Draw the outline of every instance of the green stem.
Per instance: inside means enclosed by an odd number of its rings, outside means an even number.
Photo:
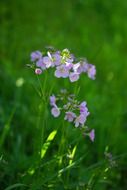
[[[77,81],[75,88],[74,89],[74,93],[77,97],[80,91],[80,87]]]
[[[68,126],[65,126],[64,120],[62,123],[62,129],[61,134],[62,132],[61,138],[61,142],[59,146],[58,155],[61,155],[61,158],[59,162],[59,167],[61,167],[62,163],[62,155],[66,152],[64,152],[66,145],[66,140],[68,140],[64,138],[66,138],[66,127]]]
[[[45,101],[45,96],[41,83],[38,75],[37,74],[37,78],[40,89],[40,93],[42,98],[42,101]]]
[[[41,165],[41,151],[44,141],[45,132],[46,124],[47,123],[46,120],[47,120],[46,115],[47,103],[48,101],[46,93],[46,88],[47,76],[47,72],[43,81],[43,85],[41,82],[39,76],[37,76],[38,83],[39,85],[41,98],[41,102],[39,108],[38,118],[37,122],[37,126],[38,134],[37,132],[38,137],[37,135],[38,147],[39,154],[38,157],[39,155],[38,160],[38,164]],[[39,176],[41,171],[40,170],[39,168],[38,173],[38,177]],[[40,168],[41,168],[42,167],[38,167]]]

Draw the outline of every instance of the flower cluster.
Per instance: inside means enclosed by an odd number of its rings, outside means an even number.
[[[94,65],[88,63],[86,59],[82,58],[83,59],[76,59],[74,55],[70,53],[71,52],[67,49],[65,49],[61,51],[57,51],[52,48],[47,48],[49,49],[44,52],[36,51],[31,53],[31,60],[33,64],[33,68],[34,68],[36,74],[38,75],[42,74],[44,70],[55,67],[55,71],[54,73],[55,77],[60,78],[69,78],[70,81],[73,82],[77,81],[82,73],[87,73],[88,77],[92,79],[95,79],[96,71],[96,69]]]
[[[90,114],[87,107],[87,103],[85,101],[81,102],[77,101],[74,94],[67,94],[69,93],[65,90],[61,90],[60,92],[61,93],[56,96],[54,95],[50,96],[50,104],[52,108],[51,110],[51,114],[55,117],[59,117],[62,111],[66,115],[64,116],[64,120],[68,120],[67,121],[72,123],[76,126],[74,127],[79,127],[81,129],[87,129],[88,131],[88,127],[85,126],[86,121],[89,114]],[[84,135],[88,135],[90,137],[91,141],[95,141],[94,140],[95,135],[94,130],[94,129],[87,133],[85,132],[83,132]]]
[[[74,82],[77,81],[82,73],[86,73],[90,79],[95,79],[96,72],[96,68],[95,65],[88,63],[86,59],[84,58],[76,58],[73,54],[72,55],[68,49],[64,49],[61,51],[56,50],[50,46],[42,52],[38,51],[32,52],[30,56],[32,64],[28,66],[34,69],[35,74],[40,75],[46,70],[50,68],[54,68],[54,73],[55,77],[60,78],[69,78],[70,82]],[[62,112],[64,113],[64,120],[66,120],[71,123],[76,127],[81,129],[83,133],[83,136],[89,136],[92,142],[93,140],[94,142],[95,134],[95,130],[93,129],[91,130],[87,127],[85,125],[87,118],[90,114],[87,107],[87,103],[85,101],[81,102],[77,101],[74,94],[70,94],[65,90],[61,90],[59,94],[57,96],[53,95],[50,96],[51,113],[55,118],[59,117]]]

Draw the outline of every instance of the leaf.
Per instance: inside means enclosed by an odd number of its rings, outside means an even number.
[[[77,148],[77,145],[75,145],[73,149],[71,155],[70,153],[71,160],[69,161],[69,165],[71,165],[73,161],[74,156]]]
[[[41,151],[41,157],[42,159],[45,155],[51,143],[55,137],[56,136],[57,130],[55,130],[51,132],[48,137],[46,141],[43,145]]]
[[[16,108],[15,106],[12,110],[12,111],[9,118],[8,119],[7,123],[5,125],[2,133],[0,139],[0,149],[4,143],[5,140],[10,128],[11,122],[15,113],[16,109]]]
[[[18,183],[13,185],[12,185],[6,188],[5,190],[10,190],[18,187],[25,186],[27,185],[19,183]]]
[[[52,180],[61,174],[71,169],[72,168],[76,167],[76,165],[77,167],[79,163],[86,157],[88,153],[85,154],[85,155],[81,157],[76,161],[71,164],[72,165],[67,165],[67,166],[61,169],[53,175],[50,177],[45,179],[47,180],[43,181],[42,185],[43,184],[47,183],[47,182]]]

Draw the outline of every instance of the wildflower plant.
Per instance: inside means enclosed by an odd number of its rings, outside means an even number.
[[[87,136],[93,143],[95,138],[95,131],[92,127],[92,129],[86,125],[87,120],[90,114],[87,104],[85,100],[80,101],[76,94],[77,93],[72,93],[68,91],[66,86],[59,90],[59,93],[51,93],[54,91],[53,88],[46,90],[46,86],[47,82],[45,76],[42,83],[40,79],[40,75],[44,76],[43,73],[50,74],[45,70],[53,70],[54,75],[57,79],[62,78],[63,80],[68,77],[69,82],[73,83],[79,80],[82,74],[86,74],[90,79],[94,80],[96,75],[96,69],[95,65],[91,64],[84,58],[77,58],[67,49],[61,50],[56,50],[52,47],[48,47],[42,52],[38,50],[31,53],[30,58],[32,63],[28,65],[34,72],[38,79],[39,84],[40,88],[40,93],[37,94],[42,94],[42,105],[39,106],[41,110],[39,112],[39,119],[41,114],[43,118],[43,127],[39,129],[39,134],[42,138],[38,138],[40,142],[39,149],[39,162],[36,163],[37,166],[29,169],[30,176],[35,174],[36,172],[35,168],[38,168],[38,164],[42,165],[41,164],[48,150],[51,143],[57,134],[58,129],[54,128],[47,138],[48,139],[44,142],[45,137],[44,133],[45,131],[45,127],[48,123],[45,118],[47,112],[47,108],[50,107],[50,114],[48,114],[49,117],[53,117],[56,121],[59,117],[62,122],[58,123],[60,124],[62,129],[61,137],[61,141],[58,146],[58,150],[54,158],[55,162],[53,171],[56,171],[56,167],[58,171],[54,176],[59,180],[63,174],[63,173],[67,171],[67,174],[65,182],[66,190],[69,185],[70,169],[78,164],[86,155],[81,156],[78,161],[74,161],[74,157],[76,153],[77,149],[76,143],[73,147],[67,144],[66,135],[67,131],[66,130],[65,123],[67,123],[75,128],[81,132],[84,138]],[[46,180],[42,183],[47,183],[48,180]],[[44,82],[43,87],[41,84]],[[38,124],[40,122],[40,118],[39,120]],[[41,172],[41,169],[38,171]],[[77,90],[75,87],[75,91]]]
[[[51,69],[51,68],[55,70],[54,72],[54,76],[58,78],[69,78],[70,83],[71,82],[75,82],[80,78],[81,74],[87,74],[89,78],[94,80],[95,79],[96,71],[95,65],[88,63],[88,61],[84,58],[77,58],[67,49],[63,49],[62,51],[56,50],[52,47],[48,47],[42,52],[38,50],[33,52],[32,52],[30,56],[32,64],[31,67],[33,68],[36,75],[41,75],[46,70]],[[72,123],[75,127],[80,128],[82,131],[84,136],[88,135],[92,142],[93,141],[95,137],[95,133],[94,129],[91,130],[87,127],[85,125],[87,118],[90,114],[88,110],[86,101],[80,102],[76,99],[75,94],[70,94],[65,90],[61,90],[59,95],[54,96],[56,95],[51,95],[50,98],[51,113],[55,118],[60,116],[62,110],[63,113],[64,111],[64,120],[68,120],[67,121]]]

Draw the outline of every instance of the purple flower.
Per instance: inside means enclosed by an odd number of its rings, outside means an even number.
[[[84,101],[80,104],[79,108],[82,109],[86,108],[86,104],[88,104]]]
[[[35,74],[40,75],[42,72],[42,70],[38,68],[35,69]]]
[[[80,75],[83,71],[83,69],[81,64],[77,69],[77,71]]]
[[[86,106],[86,102],[84,101],[79,105],[80,113],[85,115],[87,117],[89,115],[88,108]]]
[[[53,54],[52,55],[54,65],[58,66],[59,65],[61,64],[61,57],[60,52],[56,52]]]
[[[80,114],[75,120],[75,127],[78,127],[81,123],[81,125],[85,125],[84,124],[86,120],[86,116],[84,114]]]
[[[73,64],[73,68],[74,72],[77,72],[80,66],[80,63],[75,63],[77,64]]]
[[[32,52],[30,56],[31,58],[32,63],[33,62],[38,60],[42,57],[42,53],[39,51],[34,51],[36,52]]]
[[[70,111],[68,111],[68,113],[67,111],[64,119],[70,122],[71,122],[75,119],[73,118],[76,118],[76,114]]]
[[[95,78],[96,73],[96,69],[94,65],[90,64],[89,63],[88,76],[88,77],[94,80]]]
[[[46,68],[46,65],[44,63],[42,58],[41,58],[36,62],[36,66],[39,67],[43,70],[47,69]]]
[[[51,97],[50,95],[50,104],[51,106],[55,106],[56,104],[56,98],[53,94]]]
[[[82,64],[82,70],[83,72],[87,72],[89,68],[89,64],[88,63],[84,61]]]
[[[67,78],[69,76],[69,72],[65,65],[60,65],[62,66],[57,66],[55,73],[55,76],[58,78],[62,77],[63,78]]]
[[[60,109],[56,106],[52,108],[51,111],[51,112],[54,117],[58,117],[60,114]]]
[[[96,130],[92,129],[89,134],[89,137],[92,142],[94,142],[95,136],[95,131]]]
[[[64,63],[66,64],[66,68],[69,70],[73,68],[73,63],[69,62]]]
[[[47,56],[43,57],[43,63],[45,64],[46,68],[47,68],[51,67],[53,63],[51,59]]]
[[[73,82],[77,81],[79,78],[79,73],[75,72],[71,72],[69,76],[70,81]]]
[[[81,60],[80,65],[77,70],[77,72],[81,73],[80,74],[84,72],[87,72],[88,70],[88,64],[84,61],[83,63]]]

